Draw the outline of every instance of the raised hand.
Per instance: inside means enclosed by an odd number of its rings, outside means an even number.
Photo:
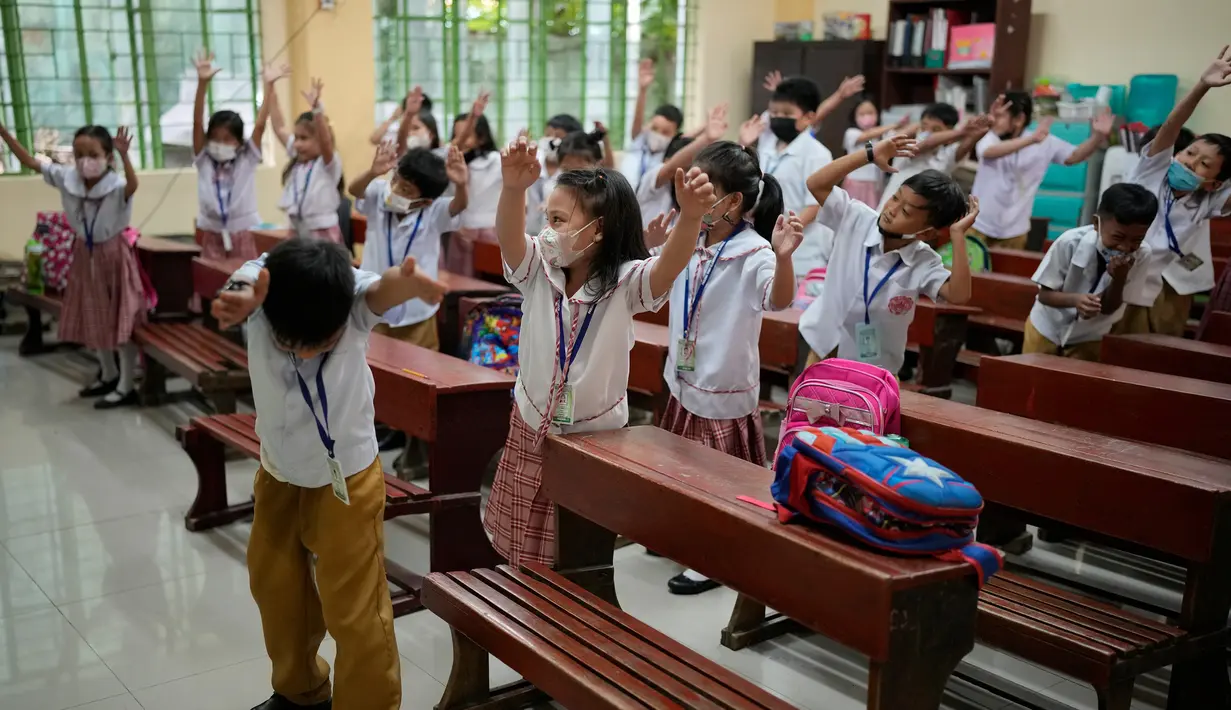
[[[312,78],[310,88],[302,93],[310,108],[315,109],[319,107],[320,102],[323,90],[323,81],[318,78]]]
[[[726,133],[728,128],[727,116],[728,108],[728,104],[723,103],[716,106],[710,110],[704,132],[706,139],[710,141],[716,141],[721,140]]]
[[[1091,126],[1093,132],[1105,138],[1110,135],[1114,123],[1115,117],[1112,113],[1104,113],[1092,119]]]
[[[464,154],[456,145],[450,144],[446,159],[446,174],[450,182],[456,185],[465,184],[468,180],[468,167],[465,161]]]
[[[128,154],[131,144],[132,136],[129,130],[126,126],[120,126],[117,130],[113,143],[116,150],[122,155]]]
[[[766,75],[763,85],[763,88],[771,92],[775,91],[777,87],[783,80],[783,76],[779,70],[774,70]]]
[[[895,173],[899,171],[892,164],[893,159],[898,157],[911,158],[915,157],[917,153],[917,142],[908,135],[896,135],[889,138],[884,139],[875,144],[873,150],[874,163],[883,171],[889,173]]]
[[[714,194],[714,187],[710,182],[708,175],[697,167],[692,167],[687,173],[681,168],[677,168],[674,180],[675,184],[676,200],[680,207],[681,219],[698,220],[713,207],[715,201]]]
[[[541,167],[537,158],[537,145],[524,137],[520,137],[501,152],[502,177],[504,185],[511,188],[525,190],[532,186],[539,177],[541,172]]]
[[[654,248],[662,246],[666,241],[669,232],[670,226],[677,215],[676,211],[673,207],[667,215],[661,213],[651,220],[644,231],[645,237],[645,241],[647,248]]]
[[[766,122],[762,115],[755,115],[742,124],[740,129],[739,136],[740,143],[745,146],[755,144],[764,131],[766,127]]]
[[[396,167],[398,160],[397,150],[395,142],[390,140],[385,140],[377,148],[371,167],[371,175],[384,175]]]
[[[272,85],[282,79],[290,76],[291,72],[291,68],[289,64],[284,63],[276,65],[271,63],[263,67],[263,82],[267,85]]]
[[[990,114],[981,114],[968,118],[962,128],[963,133],[967,135],[982,133],[990,129],[992,124],[993,120]]]
[[[802,221],[793,210],[786,215],[779,215],[773,231],[771,242],[775,253],[779,258],[787,258],[791,256],[803,241],[804,226]]]
[[[1078,300],[1075,306],[1078,313],[1082,318],[1093,318],[1101,313],[1101,297],[1095,294],[1082,294]]]
[[[639,61],[638,74],[638,84],[641,89],[646,89],[653,84],[656,74],[655,66],[652,59],[646,58]]]
[[[903,115],[894,125],[896,129],[901,130],[907,128],[912,123],[910,114]]]
[[[483,114],[490,101],[491,93],[486,91],[481,91],[472,106],[472,111],[471,115],[476,119]]]
[[[864,75],[856,75],[856,76],[844,78],[839,87],[838,92],[844,99],[853,97],[863,92],[866,81]]]
[[[423,104],[423,91],[421,86],[415,85],[407,94],[403,106],[404,113],[409,116],[416,115],[420,112]]]
[[[1231,84],[1231,46],[1224,46],[1215,60],[1205,71],[1201,77],[1200,82],[1207,87],[1221,87]]]
[[[210,81],[221,69],[212,64],[216,56],[212,53],[202,49],[195,56],[193,62],[196,69],[199,81],[204,82]]]
[[[270,277],[268,270],[262,268],[254,285],[247,285],[242,289],[233,291],[225,290],[219,293],[218,297],[213,300],[210,311],[221,329],[225,330],[235,326],[247,319],[253,312],[262,305],[267,295]]]
[[[1054,122],[1054,118],[1050,116],[1046,116],[1039,120],[1038,124],[1032,136],[1035,143],[1042,143],[1049,137],[1051,127]]]
[[[994,118],[1009,112],[1010,104],[1005,95],[1001,94],[995,100],[989,110],[989,114]]]
[[[397,269],[396,278],[400,280],[406,280],[412,288],[413,294],[410,298],[417,298],[433,305],[441,302],[447,290],[444,284],[432,278],[422,271],[418,270],[414,257],[407,257]],[[389,272],[386,272],[386,277],[390,276]]]
[[[951,235],[960,235],[964,236],[972,227],[979,213],[979,202],[978,198],[972,195],[968,201],[968,210],[965,216],[950,227]]]

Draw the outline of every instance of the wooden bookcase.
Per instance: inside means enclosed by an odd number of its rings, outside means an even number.
[[[966,84],[972,84],[974,76],[982,76],[989,80],[988,92],[989,102],[998,94],[1011,89],[1027,90],[1025,73],[1031,18],[1031,0],[890,0],[882,86],[881,106],[933,102],[935,83],[938,76],[956,78]],[[930,9],[937,7],[978,14],[980,22],[996,22],[995,48],[992,68],[977,70],[951,70],[944,68],[894,67],[890,60],[893,22],[913,14],[926,15]]]

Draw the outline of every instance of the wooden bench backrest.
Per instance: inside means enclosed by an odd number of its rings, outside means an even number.
[[[1106,335],[1102,340],[1100,361],[1106,364],[1127,367],[1161,373],[1231,384],[1231,346],[1187,339],[1179,337],[1151,333],[1131,335]]]
[[[291,237],[293,232],[289,229],[279,228],[273,229],[262,229],[252,230],[254,242],[258,253],[265,253],[271,250],[275,247],[282,241]]]
[[[988,249],[991,256],[993,273],[1017,276],[1027,279],[1031,278],[1043,260],[1043,253],[1029,250],[1000,248],[993,247]]]
[[[215,260],[196,257],[192,260],[192,273],[193,287],[196,294],[205,299],[213,299],[226,283],[230,276],[245,263],[244,259],[235,259]]]
[[[1231,346],[1231,312],[1217,311],[1213,311],[1209,316],[1203,335],[1203,341],[1223,345]]]
[[[484,275],[503,279],[503,262],[499,245],[491,242],[477,241],[474,243],[473,262],[473,267],[476,274]]]
[[[965,577],[973,572],[969,566],[934,560],[878,555],[842,541],[836,534],[819,532],[802,525],[782,525],[771,512],[736,499],[739,495],[765,501],[773,472],[654,427],[639,427],[547,438],[542,481],[548,497],[562,507],[684,564],[705,561],[705,573],[833,638],[880,661],[888,656],[887,624],[893,593],[928,582]]]
[[[980,407],[1128,439],[1170,446],[1223,458],[1231,458],[1231,436],[1227,436],[1227,422],[1231,420],[1231,385],[1046,355],[1034,354],[982,359],[977,401]]]
[[[1007,274],[989,273],[972,273],[972,296],[969,305],[981,308],[984,312],[997,316],[1023,321],[1027,319],[1038,294],[1038,286],[1027,278]]]
[[[663,372],[669,349],[670,333],[667,327],[645,322],[633,320],[635,342],[630,354],[630,371],[628,389],[652,395],[665,391],[666,387],[663,377]]]
[[[1196,562],[1209,559],[1213,526],[1224,505],[1231,503],[1231,464],[1174,449],[1115,438],[909,392],[901,392],[902,433],[915,450],[947,466],[977,487],[985,500]]]

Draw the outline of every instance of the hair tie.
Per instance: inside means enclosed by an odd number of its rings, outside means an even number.
[[[763,177],[758,180],[757,194],[751,209],[755,209],[757,205],[758,205],[762,195],[764,187],[764,181]]]

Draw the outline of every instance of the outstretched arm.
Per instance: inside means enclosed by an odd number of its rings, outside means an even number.
[[[367,189],[372,181],[387,173],[396,166],[397,158],[393,144],[389,142],[383,142],[378,146],[370,168],[351,182],[347,189],[350,195],[358,200],[364,198]]]
[[[962,305],[969,301],[972,288],[968,257],[966,250],[966,234],[973,225],[979,213],[979,202],[977,197],[969,196],[968,211],[964,218],[950,226],[950,240],[953,246],[953,257],[950,277],[941,287],[938,294],[943,300],[956,305]]]
[[[414,257],[408,257],[401,265],[390,268],[383,273],[379,281],[368,288],[364,295],[367,306],[374,314],[381,315],[404,302],[414,299],[419,299],[431,304],[439,304],[447,290],[444,285],[418,269]]]
[[[711,109],[706,125],[693,141],[675,153],[659,170],[656,177],[655,186],[660,188],[673,178],[678,169],[686,169],[690,166],[697,155],[708,145],[722,138],[727,129],[727,104],[721,104]]]
[[[865,78],[862,74],[844,78],[837,90],[823,101],[818,107],[813,124],[814,128],[819,129],[824,119],[846,100],[864,91]]]
[[[205,105],[209,86],[213,77],[221,70],[213,66],[214,54],[201,50],[194,59],[194,65],[197,71],[198,81],[194,102],[193,117],[193,155],[199,155],[205,146],[206,140],[204,114],[206,109]]]
[[[631,127],[631,137],[635,139],[642,132],[648,92],[649,87],[654,83],[655,75],[654,60],[646,58],[641,60],[639,64],[639,74],[638,78],[639,84],[637,97]]]
[[[851,172],[870,163],[865,149],[859,149],[829,163],[807,178],[806,186],[817,201],[819,206],[823,206],[834,188],[839,185]],[[875,144],[873,150],[874,163],[884,171],[892,174],[898,170],[892,166],[892,160],[897,157],[914,157],[916,153],[913,139],[902,135]]]
[[[1110,113],[1095,118],[1092,122],[1092,131],[1090,136],[1071,153],[1064,163],[1067,167],[1080,163],[1088,159],[1106,140],[1110,133],[1114,118]]]
[[[505,264],[515,270],[525,258],[527,248],[526,223],[526,192],[540,176],[541,168],[537,158],[537,145],[528,141],[525,136],[521,136],[502,152],[502,187],[498,203],[495,228]]]
[[[388,118],[378,125],[369,138],[370,143],[374,145],[380,145],[392,124],[402,115],[402,107],[398,104],[391,113]]]
[[[0,136],[17,159],[25,168],[35,172],[42,172],[42,166],[9,131],[9,130],[0,123]]]
[[[680,220],[667,238],[661,252],[650,268],[650,287],[651,297],[656,300],[668,293],[678,275],[686,268],[692,255],[701,226],[701,218],[714,204],[714,188],[707,175],[698,168],[692,167],[686,175],[683,169],[677,169],[674,177],[677,201],[680,205]]]
[[[454,195],[450,203],[449,212],[451,217],[455,217],[468,207],[468,168],[463,155],[456,145],[449,145],[446,161],[446,174],[449,180],[454,187]]]
[[[250,140],[259,150],[274,106],[276,102],[276,82],[282,78],[289,75],[290,70],[289,65],[284,64],[276,68],[271,65],[265,68],[263,72],[264,92],[263,100],[258,112],[252,131]]]
[[[423,94],[422,87],[416,84],[408,93],[401,108],[401,114],[403,119],[400,124],[396,139],[396,152],[399,156],[405,152],[412,121],[411,117],[418,115],[422,108]]]
[[[131,199],[138,187],[138,177],[129,157],[129,151],[131,144],[131,135],[126,126],[120,126],[117,131],[114,141],[114,147],[119,152],[124,169],[126,182],[125,187],[125,200]]]
[[[1176,105],[1160,128],[1151,144],[1149,156],[1153,156],[1165,151],[1171,152],[1184,125],[1190,118],[1201,101],[1211,88],[1226,86],[1231,83],[1231,46],[1224,46],[1214,61],[1201,76],[1199,80],[1183,99]]]

